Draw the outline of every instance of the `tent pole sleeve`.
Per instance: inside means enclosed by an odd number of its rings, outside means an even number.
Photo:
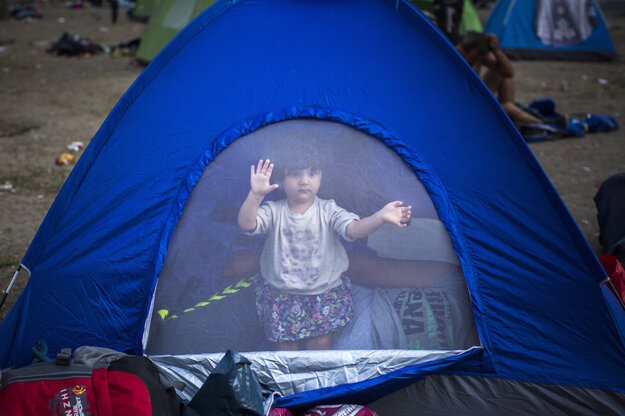
[[[0,300],[0,309],[1,309],[5,301],[15,282],[18,276],[21,269],[22,269],[22,265],[19,265],[16,270],[13,276],[13,277],[3,295],[2,300]]]

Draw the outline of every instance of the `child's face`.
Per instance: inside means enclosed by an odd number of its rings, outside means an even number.
[[[291,203],[303,204],[312,202],[319,190],[321,182],[322,176],[321,170],[312,170],[308,168],[301,170],[289,171],[286,175],[283,181],[282,187],[287,197],[287,201]]]

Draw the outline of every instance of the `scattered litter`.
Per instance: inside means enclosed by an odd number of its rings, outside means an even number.
[[[547,86],[546,81],[545,83],[544,81],[540,83],[541,88],[545,88]]]
[[[588,166],[584,166],[583,169],[584,171],[589,172],[591,171],[591,168]]]
[[[8,73],[10,70],[10,68],[6,67],[4,67],[3,70],[4,73]]]
[[[6,48],[4,46],[0,46],[0,53],[1,53],[5,52]]]
[[[12,17],[19,20],[26,19],[38,19],[43,16],[34,8],[30,6],[22,6],[18,5],[10,8],[10,13]]]
[[[581,76],[581,79],[584,81],[588,81],[590,77],[584,74],[584,75]]]
[[[586,225],[589,225],[590,223],[588,220],[584,219],[582,219],[582,223]]]
[[[100,26],[99,29],[99,31],[104,33],[109,31],[109,28],[106,26]]]
[[[70,164],[74,162],[76,158],[75,154],[79,152],[86,145],[81,141],[74,141],[66,146],[67,150],[61,153],[56,159],[56,164],[60,166],[65,166]]]
[[[84,143],[79,141],[74,141],[67,145],[67,149],[73,152],[77,152],[81,150],[84,146]]]
[[[40,194],[38,196],[37,194],[37,199],[43,199],[44,197],[44,195]]]
[[[562,91],[566,91],[568,90],[570,85],[568,81],[566,80],[562,80],[561,83],[561,87]]]
[[[84,6],[83,2],[81,0],[77,0],[75,1],[69,2],[67,5],[68,8],[73,9],[82,9]]]
[[[548,97],[535,100],[526,107],[519,105],[521,109],[542,119],[541,123],[524,124],[520,122],[517,126],[520,132],[527,142],[533,142],[552,139],[570,137],[583,137],[586,133],[605,132],[616,130],[619,128],[618,122],[612,117],[604,114],[588,113],[572,113],[567,117],[556,111],[556,106],[554,100]],[[585,168],[588,172],[591,168]]]
[[[54,53],[58,56],[76,56],[87,57],[104,51],[104,49],[101,45],[81,36],[64,32],[60,38],[55,42],[52,45],[46,52]]]
[[[111,57],[128,57],[135,56],[135,55],[140,43],[141,39],[139,36],[139,38],[135,38],[127,42],[123,42],[116,45],[110,45]]]
[[[66,19],[63,17],[59,17],[58,19],[58,23],[61,23],[62,24],[66,22]]]
[[[606,85],[608,84],[608,80],[603,78],[597,78],[597,82],[601,85]]]
[[[0,189],[1,191],[10,192],[15,192],[15,190],[13,186],[10,182],[6,181],[5,180],[4,184],[0,184]]]
[[[43,67],[42,66],[41,64],[37,63],[35,66],[36,69],[39,70]]]
[[[74,157],[73,153],[63,152],[56,159],[56,164],[60,166],[64,166],[68,165],[74,161]]]

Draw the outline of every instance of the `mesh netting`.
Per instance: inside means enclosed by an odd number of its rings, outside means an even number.
[[[295,340],[298,349],[310,348],[309,339],[321,333],[329,333],[333,349],[463,349],[478,344],[466,283],[449,237],[426,190],[406,163],[382,142],[354,129],[338,123],[308,120],[293,120],[270,125],[237,140],[210,163],[192,192],[168,247],[168,254],[158,281],[146,352],[150,354],[175,354],[220,352],[230,348],[240,351],[265,351],[281,348],[272,334],[280,333]],[[366,218],[394,200],[411,207],[411,220],[406,227],[384,224],[366,237],[352,241],[338,236],[339,246],[327,245],[315,229],[289,230],[293,218],[309,227],[309,220],[301,220],[291,211],[283,186],[265,196],[263,210],[270,218],[266,231],[252,235],[241,230],[236,217],[250,190],[250,166],[257,164],[259,159],[269,159],[276,164],[270,183],[278,183],[298,169],[292,165],[294,160],[310,161],[321,174],[315,205],[302,215],[315,211],[316,224],[334,236],[345,232],[333,212],[340,211]],[[282,274],[293,262],[317,271],[301,278],[309,283],[297,286],[297,272],[278,291],[273,283],[283,278]],[[287,249],[289,238],[310,233],[296,246]],[[317,268],[309,266],[317,258]],[[294,259],[283,254],[289,250]]]

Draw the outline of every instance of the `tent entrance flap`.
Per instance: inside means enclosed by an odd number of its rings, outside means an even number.
[[[305,119],[295,119],[271,124],[235,140],[209,163],[191,193],[171,239],[156,290],[145,351],[149,355],[173,355],[219,353],[231,348],[244,353],[281,350],[287,344],[301,351],[321,348],[310,340],[323,339],[332,350],[397,350],[409,355],[422,351],[457,351],[480,345],[464,274],[449,235],[428,192],[409,165],[385,142],[339,122]],[[255,196],[251,186],[261,170],[268,178],[264,198],[253,207],[253,226],[246,230],[240,219],[250,195]],[[352,235],[351,223],[380,220],[365,233]]]

